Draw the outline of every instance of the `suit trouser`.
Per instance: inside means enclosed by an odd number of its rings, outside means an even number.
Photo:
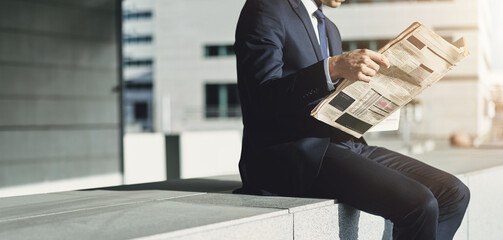
[[[311,190],[310,195],[323,198],[334,198],[341,202],[363,211],[389,219],[394,223],[393,238],[406,240],[421,239],[427,240],[442,239],[452,239],[460,225],[468,205],[470,194],[469,189],[455,176],[430,166],[417,160],[389,150],[384,148],[369,146],[351,140],[343,143],[331,143],[324,158],[319,174]]]

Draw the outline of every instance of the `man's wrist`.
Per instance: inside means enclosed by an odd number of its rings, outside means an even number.
[[[336,69],[337,64],[336,63],[338,59],[338,56],[333,56],[328,59],[328,69],[330,80],[331,80],[333,84],[337,84],[341,81],[345,79],[339,74],[338,73]]]

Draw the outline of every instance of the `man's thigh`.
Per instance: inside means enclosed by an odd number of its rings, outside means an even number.
[[[378,147],[367,146],[365,147],[372,150],[366,152],[372,152],[366,157],[369,159],[381,165],[399,172],[403,175],[420,183],[428,188],[438,200],[440,208],[447,207],[452,201],[457,199],[446,199],[453,196],[452,193],[457,191],[461,188],[465,187],[463,183],[457,178],[451,174],[431,166],[425,163],[408,156],[384,148]]]
[[[399,157],[395,156],[393,151],[377,149],[363,149],[359,152],[349,148],[344,148],[339,145],[331,144],[328,149],[324,159],[318,176],[312,189],[312,195],[316,197],[333,198],[337,199],[341,202],[346,203],[356,208],[391,219],[405,212],[410,208],[409,204],[412,204],[419,199],[432,197],[432,192],[423,184],[398,170],[394,169],[393,161],[386,161],[383,159],[392,158],[397,162],[400,162]],[[383,164],[383,162],[389,163],[391,164]]]

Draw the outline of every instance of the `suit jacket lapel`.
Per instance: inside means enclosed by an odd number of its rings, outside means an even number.
[[[301,4],[301,0],[289,0],[290,3],[293,9],[302,22],[309,36],[312,45],[318,59],[318,61],[322,61],[322,56],[320,48],[316,34],[314,31],[311,20],[308,13],[303,4]]]

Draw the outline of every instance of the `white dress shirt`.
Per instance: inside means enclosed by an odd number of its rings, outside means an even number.
[[[318,21],[314,14],[314,12],[321,8],[322,7],[318,8],[317,4],[313,1],[315,0],[302,0],[302,2],[304,5],[307,11],[310,16],[311,22],[318,40],[318,43],[320,43],[320,38],[318,28]]]

